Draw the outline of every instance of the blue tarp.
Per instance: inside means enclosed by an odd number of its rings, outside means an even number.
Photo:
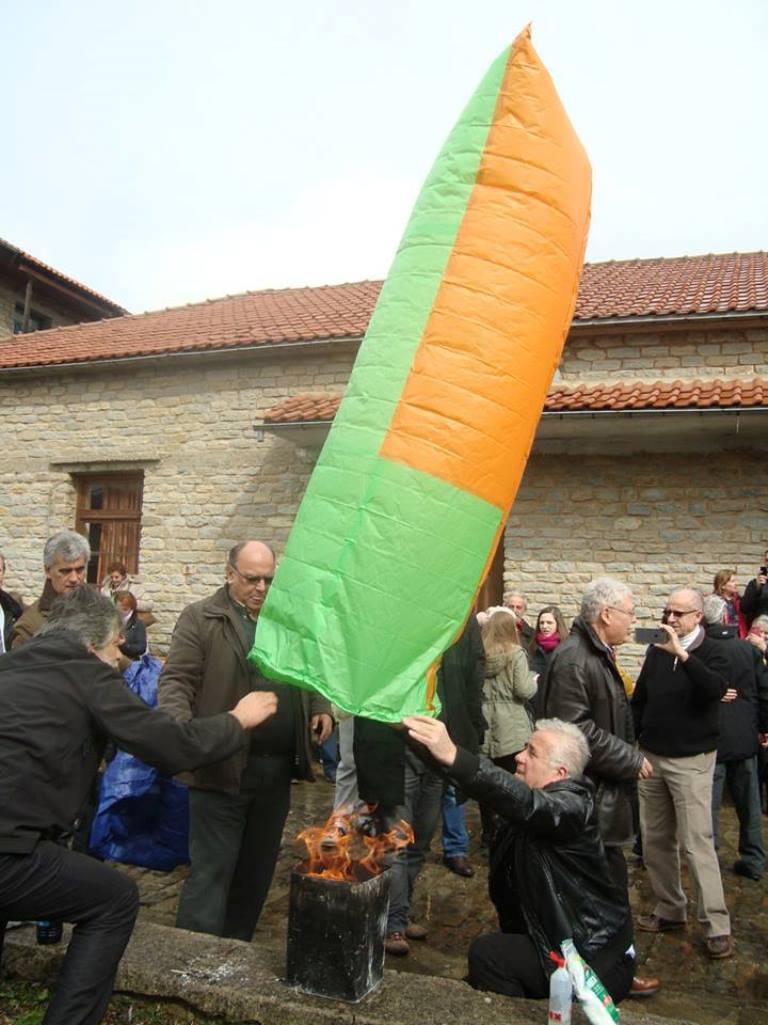
[[[188,862],[188,796],[186,787],[169,776],[147,765],[134,756],[119,750],[103,774],[98,805],[91,832],[90,850],[102,858],[157,870],[170,870],[179,864]],[[147,704],[153,707],[157,704],[157,683],[162,665],[159,659],[145,654],[127,669],[124,675],[127,686]]]

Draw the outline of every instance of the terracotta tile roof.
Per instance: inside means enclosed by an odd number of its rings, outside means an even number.
[[[618,383],[613,382],[571,386],[557,384],[550,389],[545,404],[545,413],[581,411],[640,411],[652,409],[672,409],[768,407],[768,377],[742,380],[732,379],[642,381]],[[302,394],[284,401],[266,411],[263,418],[264,425],[307,423],[319,421],[332,422],[343,396],[336,394]]]
[[[734,379],[712,379],[638,381],[610,382],[571,386],[556,384],[549,390],[545,406],[545,412],[623,410],[721,408],[725,409],[761,406],[768,407],[768,378]]]
[[[574,320],[655,316],[702,315],[768,310],[768,252],[756,252],[607,262],[586,265],[582,278]]]
[[[342,399],[341,394],[304,394],[295,396],[276,405],[267,410],[264,415],[264,423],[305,423],[315,421],[333,421]]]
[[[66,275],[40,260],[14,246],[0,237],[0,247],[8,252],[12,256],[14,264],[23,272],[24,268],[41,273],[44,277],[51,278],[70,286],[94,300],[107,311],[116,315],[125,315],[128,311],[123,307],[78,281]]]
[[[254,292],[138,315],[44,331],[0,343],[0,368],[70,363],[181,352],[228,349],[244,346],[360,337],[364,334],[381,286],[380,282],[365,281],[353,284]]]
[[[380,290],[381,282],[365,281],[340,285],[253,292],[160,311],[39,332],[0,344],[0,368],[53,365],[111,359],[329,339],[359,338],[364,333]],[[607,262],[585,266],[573,324],[604,319],[740,313],[768,313],[768,253],[758,253]]]

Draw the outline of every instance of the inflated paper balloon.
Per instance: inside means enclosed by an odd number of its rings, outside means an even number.
[[[415,712],[434,712],[436,672],[441,655],[461,631],[494,552],[521,479],[551,379],[556,368],[573,313],[588,229],[591,176],[589,162],[525,30],[492,66],[446,142],[420,194],[362,343],[344,398],[304,496],[273,585],[259,617],[252,657],[269,677],[319,691],[347,711],[387,722]]]

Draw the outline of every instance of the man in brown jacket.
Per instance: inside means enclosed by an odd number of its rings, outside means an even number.
[[[67,593],[85,582],[87,566],[91,555],[89,542],[84,536],[74,531],[64,529],[51,536],[45,543],[43,556],[44,570],[46,579],[43,591],[39,599],[26,608],[14,624],[10,639],[10,647],[15,650],[31,639],[47,619],[53,602],[59,595]]]
[[[167,661],[159,681],[159,706],[182,722],[228,709],[249,691],[268,690],[278,694],[278,713],[251,732],[248,745],[226,760],[197,770],[186,780],[190,785],[190,872],[181,891],[176,923],[179,928],[250,941],[271,882],[290,801],[291,778],[313,779],[310,758],[310,730],[321,743],[330,733],[332,725],[329,702],[319,696],[268,680],[246,659],[253,642],[257,620],[275,571],[275,557],[270,547],[255,540],[237,544],[228,555],[225,586],[209,597],[184,608],[176,624]]]

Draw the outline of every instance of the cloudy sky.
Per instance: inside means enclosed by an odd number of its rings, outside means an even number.
[[[765,127],[765,62],[768,51],[768,4],[763,0],[491,0],[282,0],[42,0],[26,5],[0,0],[6,42],[0,74],[4,103],[0,180],[0,236],[137,312],[253,289],[384,277],[418,190],[442,142],[491,61],[530,20],[535,44],[591,157],[594,170],[593,224],[587,259],[600,260],[768,248],[768,134]]]

